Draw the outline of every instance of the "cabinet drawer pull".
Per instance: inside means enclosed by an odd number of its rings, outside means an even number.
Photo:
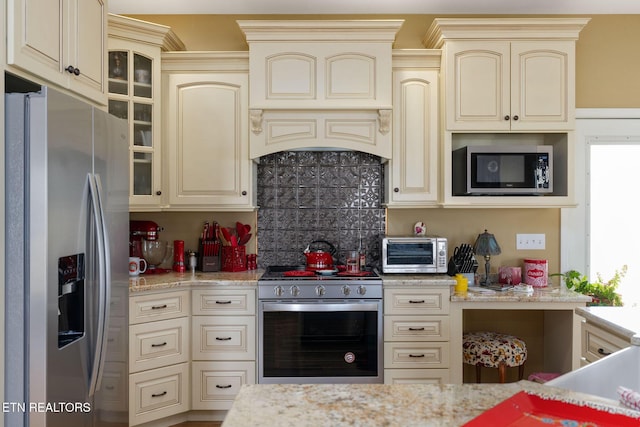
[[[412,304],[421,304],[425,303],[425,300],[409,300],[409,303]]]
[[[215,303],[218,304],[230,304],[233,302],[229,300],[227,301],[219,301],[217,299]]]
[[[153,310],[163,309],[167,308],[167,304],[163,304],[161,305],[155,305],[150,308]]]
[[[411,358],[423,358],[426,356],[423,354],[416,355],[412,354],[407,355]]]
[[[164,343],[156,344],[151,344],[151,347],[162,347],[167,345],[167,342],[162,342]]]
[[[163,391],[163,392],[155,394],[151,394],[151,397],[161,397],[167,395],[167,391]]]
[[[232,387],[232,385],[216,385],[216,388],[223,389],[227,389]]]
[[[612,354],[612,352],[608,352],[602,348],[598,348],[597,353],[603,356],[607,356],[611,354]]]
[[[232,339],[231,337],[216,337],[215,339],[219,341],[228,341]]]
[[[423,331],[426,329],[423,327],[419,328],[415,328],[409,327],[409,331]]]

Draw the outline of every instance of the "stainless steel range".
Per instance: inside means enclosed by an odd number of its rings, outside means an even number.
[[[352,275],[341,273],[326,275],[310,272],[298,266],[269,267],[258,282],[259,308],[259,358],[258,363],[259,383],[383,383],[382,338],[382,279],[374,270]]]

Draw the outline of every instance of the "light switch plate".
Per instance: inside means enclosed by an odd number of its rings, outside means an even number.
[[[546,246],[545,234],[516,234],[516,250],[544,250]]]

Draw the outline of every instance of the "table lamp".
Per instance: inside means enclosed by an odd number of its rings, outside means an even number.
[[[477,255],[484,256],[485,262],[485,280],[480,285],[486,286],[490,284],[489,278],[490,266],[490,259],[492,255],[498,255],[502,252],[493,234],[488,233],[486,229],[483,234],[479,234],[474,244],[474,253]]]

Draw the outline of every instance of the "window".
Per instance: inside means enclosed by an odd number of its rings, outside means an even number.
[[[598,271],[606,282],[624,265],[628,265],[628,270],[619,288],[625,306],[640,305],[640,224],[638,220],[638,190],[635,170],[640,166],[640,138],[624,144],[617,142],[590,143],[588,147],[588,172],[589,176],[587,198],[588,236],[589,248],[588,263],[590,278],[595,279]]]
[[[587,110],[590,116],[577,120],[576,145],[576,208],[562,209],[562,272],[573,269],[586,273],[594,281],[599,273],[605,281],[611,279],[616,271],[627,265],[628,271],[619,288],[625,306],[640,306],[640,225],[637,220],[638,192],[635,176],[640,165],[640,112],[625,110]]]

